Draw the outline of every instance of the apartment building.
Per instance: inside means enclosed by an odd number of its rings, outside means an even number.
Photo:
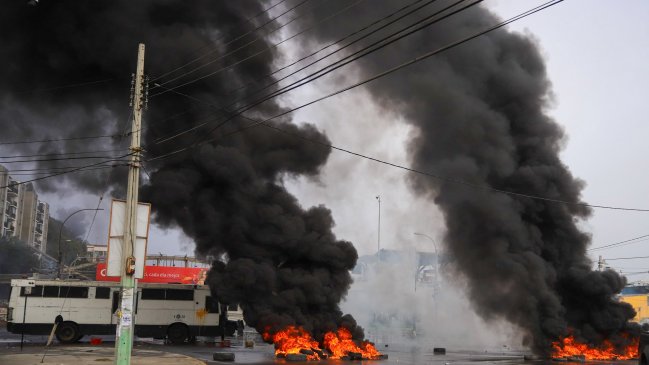
[[[16,237],[29,245],[34,247],[44,253],[46,249],[49,213],[49,205],[38,200],[38,196],[32,183],[15,185],[18,181],[9,175],[8,170],[0,164],[0,236],[7,236]]]

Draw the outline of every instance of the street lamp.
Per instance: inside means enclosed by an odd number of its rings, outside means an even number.
[[[435,252],[435,276],[434,291],[436,290],[439,272],[439,259],[437,245],[436,241],[433,238],[426,234],[415,232],[414,235],[421,236],[428,238],[433,244],[433,245]],[[416,290],[416,284],[417,278],[415,278],[415,292]],[[416,276],[419,273],[417,272]]]
[[[380,225],[381,221],[381,202],[380,195],[377,195],[376,198],[378,202],[378,228],[377,247],[377,258],[380,262],[380,239],[381,229]]]
[[[58,242],[58,269],[57,278],[60,279],[61,277],[61,271],[63,263],[62,258],[61,240],[62,236],[63,229],[66,222],[74,215],[80,212],[85,211],[99,211],[104,209],[93,209],[89,208],[87,209],[81,209],[74,212],[69,215],[63,222],[60,227],[59,237]]]

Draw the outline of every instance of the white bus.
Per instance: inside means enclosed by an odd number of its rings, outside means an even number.
[[[54,323],[59,323],[56,333],[57,340],[64,343],[76,342],[85,335],[101,335],[114,334],[116,330],[119,295],[119,283],[100,281],[72,281],[24,279],[12,280],[7,317],[7,328],[8,332],[41,335],[48,335]],[[212,297],[208,286],[201,285],[161,284],[139,283],[137,291],[134,320],[136,336],[143,337],[165,338],[175,344],[193,340],[197,336],[220,336],[225,328],[225,335],[232,336],[238,328],[243,328],[243,315],[238,305],[221,305],[216,298]]]

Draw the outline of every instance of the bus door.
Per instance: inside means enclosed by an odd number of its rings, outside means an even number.
[[[120,290],[113,292],[111,310],[111,324],[116,324],[119,322],[117,316],[117,312],[119,307],[120,301]],[[134,311],[134,323],[136,323],[139,302],[141,291],[138,290],[136,293],[136,297]]]
[[[118,291],[114,291],[112,296],[111,315],[111,324],[116,324],[118,323],[117,312],[119,305],[119,298],[120,292]]]

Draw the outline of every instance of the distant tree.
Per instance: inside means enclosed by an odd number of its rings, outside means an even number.
[[[23,274],[30,273],[39,267],[39,261],[33,250],[23,242],[14,237],[2,237],[0,240],[0,274]]]
[[[86,245],[80,237],[76,237],[72,232],[65,227],[63,227],[63,231],[61,237],[61,244],[64,264],[68,265],[74,261],[78,257],[86,257],[87,248]],[[59,238],[59,234],[61,227],[61,222],[51,217],[50,216],[48,225],[47,246],[46,253],[51,256],[58,259]]]

